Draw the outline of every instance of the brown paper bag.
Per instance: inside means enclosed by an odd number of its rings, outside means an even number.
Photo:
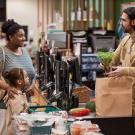
[[[121,77],[117,78],[96,78],[96,84],[95,88],[96,98],[96,112],[97,116],[131,116],[132,114],[132,93],[133,79],[129,77]]]
[[[35,84],[33,97],[32,95],[31,98],[31,106],[35,105],[39,106],[43,106],[48,104],[48,102],[45,97],[41,94],[41,92],[38,87],[38,83],[36,80]],[[37,111],[44,111],[44,108],[39,108],[37,109],[35,110]]]

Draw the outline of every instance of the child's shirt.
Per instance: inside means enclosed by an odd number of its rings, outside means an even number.
[[[12,135],[11,131],[12,131],[11,123],[12,121],[13,116],[19,114],[23,112],[26,112],[28,108],[28,104],[27,99],[25,93],[23,93],[20,91],[18,91],[18,95],[17,96],[16,94],[14,99],[9,99],[7,103],[6,119],[6,127],[8,128],[6,128],[10,135]],[[8,135],[8,134],[7,132],[7,135]]]

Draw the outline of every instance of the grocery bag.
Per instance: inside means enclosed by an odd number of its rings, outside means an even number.
[[[95,90],[96,100],[96,115],[102,117],[102,116],[106,117],[111,116],[131,116],[132,114],[132,92],[133,82],[134,82],[132,78],[131,77],[127,77],[123,76],[125,77],[111,78],[107,78],[109,77],[103,78],[96,78]]]

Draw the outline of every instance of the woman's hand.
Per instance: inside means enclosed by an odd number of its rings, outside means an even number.
[[[9,86],[7,89],[7,93],[9,97],[10,98],[14,99],[15,95],[18,95],[18,93],[16,89],[12,87]]]
[[[18,92],[15,88],[8,85],[3,78],[3,76],[0,80],[0,88],[6,91],[9,97],[10,98],[14,98],[16,94],[17,96],[18,94]]]

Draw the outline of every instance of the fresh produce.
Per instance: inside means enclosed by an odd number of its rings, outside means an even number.
[[[97,52],[97,55],[100,61],[104,67],[105,71],[111,70],[110,69],[110,64],[112,60],[112,57],[113,53],[111,52],[104,52],[101,51]]]
[[[75,112],[77,112],[86,108],[72,108],[74,109],[70,109],[69,113],[72,114]]]
[[[75,109],[70,109],[69,113],[73,116],[84,116],[89,114],[90,112],[90,110],[86,108],[73,108]]]
[[[95,105],[95,101],[89,101],[91,102],[87,102],[85,107],[90,110],[92,111],[90,112],[95,112],[96,111],[95,107],[96,109]]]
[[[112,54],[114,53],[110,52],[97,52],[97,55],[100,60],[103,64],[109,64],[110,63],[112,59]]]

